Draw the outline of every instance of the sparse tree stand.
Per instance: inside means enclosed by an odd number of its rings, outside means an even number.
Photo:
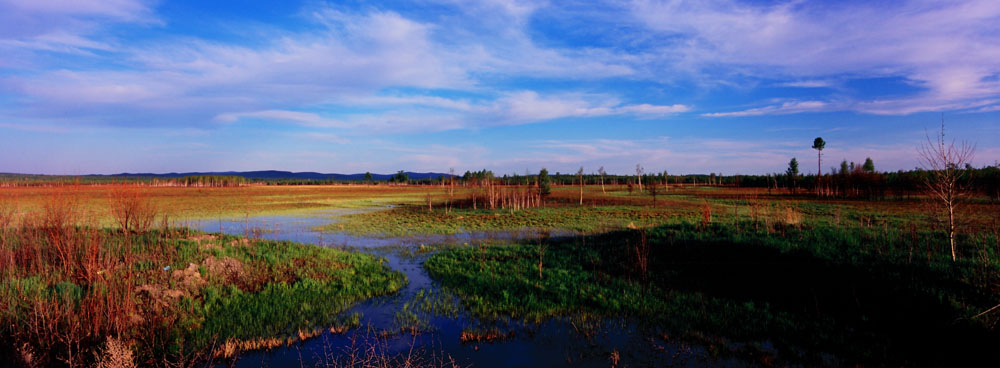
[[[816,185],[817,193],[818,197],[821,193],[822,189],[822,176],[821,169],[822,151],[825,147],[826,143],[821,137],[817,137],[814,141],[812,148],[818,151],[818,165]]]
[[[925,190],[929,196],[937,199],[941,204],[948,217],[948,232],[950,249],[953,262],[957,260],[955,240],[955,210],[960,201],[968,194],[968,189],[964,181],[967,173],[965,167],[973,158],[975,147],[963,141],[960,146],[956,146],[954,140],[946,144],[944,122],[942,121],[941,132],[932,139],[928,134],[927,142],[918,149],[920,162],[925,169],[929,171],[929,175],[925,177]]]

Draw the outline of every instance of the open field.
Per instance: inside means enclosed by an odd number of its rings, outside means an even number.
[[[484,209],[470,201],[481,189],[432,186],[379,186],[180,188],[97,186],[6,188],[0,190],[0,216],[4,221],[0,262],[4,262],[2,297],[3,332],[14,355],[30,355],[47,363],[91,362],[112,343],[126,343],[137,362],[160,364],[169,360],[238,357],[241,350],[279,348],[328,328],[335,332],[358,324],[358,317],[339,313],[359,301],[399,290],[406,279],[369,254],[163,228],[191,219],[238,218],[269,214],[308,216],[320,209],[364,210],[333,218],[314,230],[392,240],[420,234],[539,233],[535,240],[423,246],[399,250],[426,261],[421,266],[440,289],[423,290],[396,312],[390,334],[435,330],[422,314],[464,315],[487,326],[508,319],[530,326],[568,319],[575,329],[578,321],[623,319],[642,327],[635,330],[658,344],[683,342],[703,346],[712,354],[764,365],[935,365],[1000,360],[994,348],[1000,339],[994,328],[1000,317],[993,308],[1000,300],[1000,204],[974,197],[958,209],[957,261],[951,261],[943,220],[934,202],[919,196],[873,200],[826,198],[763,189],[716,186],[671,186],[655,197],[619,186],[585,186],[581,206],[579,187],[559,186],[537,207]],[[121,230],[121,198],[139,198],[160,218],[141,229]],[[462,341],[490,340],[507,332],[463,330]],[[121,318],[100,317],[110,310]]]
[[[753,220],[770,223],[781,221],[813,225],[826,224],[845,227],[876,226],[897,228],[913,226],[922,229],[942,229],[942,219],[936,203],[927,198],[872,200],[850,200],[802,195],[793,196],[784,191],[770,191],[758,188],[706,187],[673,187],[654,198],[645,193],[629,193],[621,186],[608,186],[605,191],[595,186],[585,187],[583,206],[578,204],[579,192],[577,187],[566,186],[554,188],[544,207],[524,209],[519,211],[472,209],[468,202],[458,202],[450,211],[443,208],[444,194],[436,194],[433,210],[428,210],[420,193],[413,194],[408,205],[385,211],[373,211],[343,216],[339,222],[327,226],[325,230],[389,236],[411,234],[451,234],[469,231],[561,229],[590,234],[638,226],[642,227],[670,223],[701,221],[707,212],[711,219],[727,222]],[[985,198],[960,206],[963,230],[967,233],[990,232],[1000,223],[1000,205]]]
[[[45,203],[55,200],[73,201],[81,220],[106,224],[110,223],[111,200],[115,191],[124,188],[131,188],[142,193],[161,215],[165,215],[172,221],[225,217],[237,217],[260,214],[293,213],[324,208],[365,208],[404,203],[420,203],[429,190],[421,187],[348,185],[326,186],[257,186],[212,188],[127,186],[126,185],[77,185],[1,188],[0,201],[16,205],[20,214],[34,213],[41,210]],[[440,194],[439,188],[431,188],[431,192]]]

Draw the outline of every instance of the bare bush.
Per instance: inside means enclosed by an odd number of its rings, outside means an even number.
[[[154,222],[157,215],[157,210],[154,204],[149,200],[148,196],[137,188],[124,186],[111,190],[109,199],[112,217],[123,232],[127,233],[132,232],[142,233],[148,231]]]

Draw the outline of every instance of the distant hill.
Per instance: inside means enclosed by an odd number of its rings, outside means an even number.
[[[212,175],[231,176],[237,176],[249,179],[262,179],[266,180],[287,179],[335,180],[352,181],[359,181],[364,179],[364,173],[352,174],[325,173],[311,172],[295,172],[271,170],[263,171],[248,171],[240,172],[236,171],[216,172],[155,173],[123,173],[107,175],[85,175],[93,177],[118,177],[141,178],[178,178],[190,176]],[[406,172],[411,180],[431,179],[435,179],[449,174],[426,172],[428,173]],[[388,180],[396,174],[378,174],[372,173],[373,180]]]

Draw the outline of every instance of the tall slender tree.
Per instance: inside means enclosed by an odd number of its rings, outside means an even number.
[[[821,168],[822,166],[822,151],[825,147],[826,143],[821,137],[817,137],[814,141],[812,148],[818,151],[818,166],[816,184],[815,182],[817,196],[822,195],[823,189],[823,184]]]
[[[584,170],[582,166],[578,169],[577,176],[580,191],[579,194],[579,205],[583,206],[583,197],[584,189],[583,174]]]
[[[825,147],[826,143],[821,137],[817,137],[814,141],[812,148],[818,151],[818,168],[817,175],[820,176],[822,175],[821,170],[822,151]]]

